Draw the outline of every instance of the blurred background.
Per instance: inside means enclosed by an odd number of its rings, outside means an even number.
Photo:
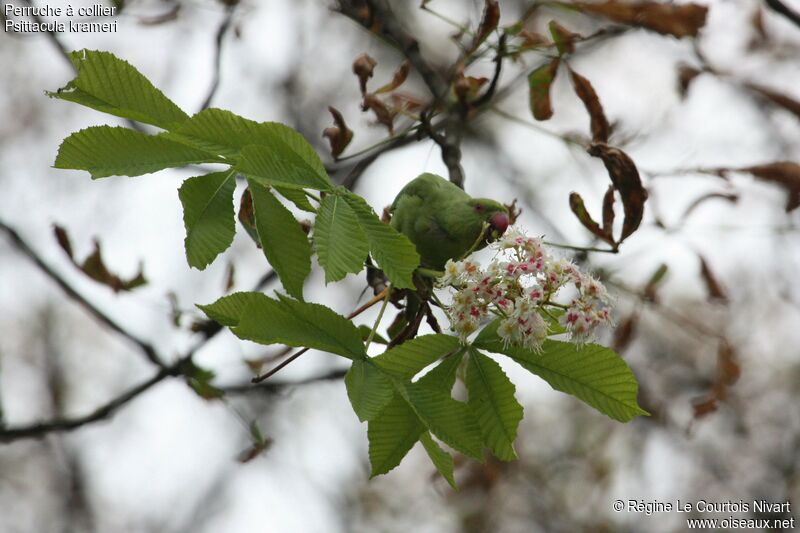
[[[405,57],[336,10],[334,1],[136,0],[117,2],[116,33],[1,33],[0,40],[0,410],[6,429],[27,428],[49,420],[66,427],[151,378],[157,370],[130,338],[117,334],[88,309],[89,305],[150,346],[169,364],[197,345],[194,363],[214,372],[212,391],[164,375],[128,403],[67,430],[0,440],[0,532],[499,531],[684,531],[686,515],[613,512],[613,500],[800,502],[800,308],[798,206],[800,202],[800,5],[795,1],[703,0],[709,11],[697,36],[677,36],[544,2],[501,1],[501,28],[523,19],[533,42],[551,19],[589,39],[578,44],[568,63],[592,82],[614,130],[610,142],[633,157],[649,195],[642,227],[615,254],[562,251],[603,278],[616,298],[615,327],[599,340],[618,349],[640,381],[640,404],[653,415],[621,425],[503,360],[526,412],[517,442],[518,462],[481,464],[456,456],[458,493],[439,478],[419,445],[393,472],[369,481],[366,430],[351,410],[341,378],[346,362],[329,354],[308,352],[261,388],[248,385],[254,370],[273,365],[282,350],[240,341],[225,330],[205,340],[195,303],[209,303],[228,291],[278,287],[260,250],[239,230],[232,247],[203,273],[188,267],[183,252],[184,227],[177,188],[199,169],[180,169],[134,178],[90,179],[87,173],[51,169],[61,139],[85,126],[127,122],[45,96],[74,77],[64,50],[105,49],[132,63],[190,115],[209,103],[258,121],[281,121],[299,130],[316,147],[337,182],[349,178],[379,213],[407,181],[424,171],[448,175],[437,145],[429,139],[379,144],[390,135],[371,112],[363,112],[352,60],[366,52],[377,61],[370,89],[386,84]],[[537,123],[529,112],[527,73],[553,53],[545,48],[505,62],[491,109],[474,116],[463,131],[462,160],[468,193],[518,203],[522,228],[558,243],[600,247],[569,210],[568,193],[577,190],[595,215],[610,181],[601,161],[586,154],[590,119],[565,75],[552,85],[553,119]],[[421,43],[422,54],[444,73],[458,57],[458,25],[478,26],[484,3],[434,0],[421,10],[417,2],[393,2],[396,17]],[[306,297],[347,314],[366,300],[364,274],[328,286],[317,267],[306,284]],[[65,229],[78,262],[93,253],[96,239],[106,268],[126,281],[143,271],[147,284],[116,293],[76,269],[54,236],[55,224]],[[336,163],[321,131],[333,124],[327,106],[339,109],[355,137]],[[414,71],[399,92],[407,102],[428,100],[428,90]],[[468,75],[492,78],[494,59],[487,54],[469,67]],[[61,279],[88,303],[67,294],[53,279]],[[402,114],[395,119],[395,133],[413,122]],[[798,517],[795,507],[769,518]],[[265,439],[254,444],[253,423]],[[363,323],[371,325],[376,312],[363,314]]]

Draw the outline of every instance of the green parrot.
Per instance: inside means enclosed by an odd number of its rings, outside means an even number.
[[[421,258],[421,266],[442,271],[448,259],[460,260],[477,241],[484,230],[484,224],[488,225],[485,237],[473,249],[478,250],[502,236],[510,223],[508,209],[498,201],[482,198],[473,198],[460,188],[449,181],[435,174],[423,173],[405,186],[399,193],[390,208],[391,226],[408,237],[414,244]]]

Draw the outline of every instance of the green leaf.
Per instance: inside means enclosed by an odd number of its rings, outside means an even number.
[[[186,230],[185,247],[188,265],[202,270],[214,260],[216,256],[226,250],[232,242],[235,232],[233,197],[236,184],[234,172],[218,172],[186,179],[178,192],[184,211],[184,225]]]
[[[256,292],[237,292],[220,298],[212,304],[202,305],[197,305],[210,319],[215,321],[224,326],[233,327],[238,325],[247,307],[252,303],[267,300],[270,302],[274,301],[263,294]],[[262,305],[270,305],[267,301]]]
[[[337,281],[343,278],[349,273],[358,273],[364,268],[364,264],[369,252],[366,236],[359,225],[356,215],[350,206],[339,195],[327,195],[322,201],[316,220],[314,228],[314,239],[319,262],[325,272],[325,279],[326,283]]]
[[[304,137],[290,127],[277,123],[264,123],[259,126],[259,132],[249,145],[242,147],[239,156],[238,170],[254,178],[265,185],[276,186],[284,186],[288,188],[307,188],[329,192],[334,187],[318,155]]]
[[[391,400],[395,393],[391,381],[371,361],[358,359],[353,364],[345,377],[345,383],[349,399],[354,410],[360,421],[366,421],[375,418]]]
[[[472,411],[466,404],[454,400],[450,395],[449,391],[438,390],[417,384],[413,384],[405,388],[408,402],[428,429],[441,440],[453,448],[480,461],[483,460],[481,453],[482,444],[481,433]]]
[[[200,397],[206,400],[212,400],[222,398],[225,392],[211,383],[215,377],[215,372],[192,364],[191,369],[186,375],[188,384]]]
[[[618,421],[626,422],[640,415],[649,415],[637,403],[638,384],[635,377],[623,359],[611,349],[595,344],[579,346],[572,343],[550,340],[545,340],[541,354],[512,345],[505,347],[502,341],[496,333],[498,322],[494,322],[485,328],[473,342],[473,346],[506,355],[531,372],[541,377],[555,389],[575,396],[606,415]]]
[[[435,362],[440,358],[458,349],[459,345],[458,338],[443,334],[432,334],[415,338],[397,346],[372,359],[375,364],[390,374],[404,380],[410,379],[426,367]]]
[[[454,477],[454,464],[452,456],[440,447],[431,436],[429,432],[423,432],[420,437],[420,441],[423,445],[431,460],[439,473],[445,478],[452,488],[457,489]]]
[[[287,292],[299,300],[303,300],[303,284],[311,269],[311,248],[306,235],[302,228],[290,211],[268,190],[255,183],[249,183],[254,205],[256,227],[263,252],[270,264],[274,268]]]
[[[308,212],[313,213],[317,212],[316,208],[310,203],[308,198],[302,189],[298,189],[282,187],[275,187],[276,190],[285,198],[294,204],[299,209]]]
[[[369,336],[372,332],[372,328],[364,324],[358,326],[358,329],[361,335],[362,341],[366,341]],[[382,336],[376,332],[373,334],[372,343],[386,345],[390,342]]]
[[[368,428],[369,455],[371,467],[371,477],[387,473],[397,466],[417,441],[421,433],[426,429],[414,411],[400,395],[395,395],[393,398],[377,417],[369,421]]]
[[[229,159],[235,159],[239,157],[243,148],[250,145],[259,145],[277,150],[287,150],[297,153],[314,171],[328,179],[323,164],[314,150],[300,134],[288,126],[274,122],[266,122],[260,123],[240,116],[226,110],[211,108],[200,111],[169,133],[170,138],[208,152],[220,155]]]
[[[447,391],[451,391],[455,383],[457,372],[463,358],[464,351],[463,349],[443,359],[437,366],[420,378],[417,382],[418,386],[430,388],[437,390]]]
[[[255,299],[244,310],[236,327],[231,330],[241,338],[263,344],[274,344],[278,343],[298,347],[307,347],[337,354],[350,359],[357,359],[365,357],[366,353],[357,328],[350,321],[323,305],[296,301],[279,295],[280,302],[267,297]]]
[[[408,238],[380,220],[364,199],[357,195],[347,192],[343,197],[355,213],[363,230],[367,237],[371,254],[396,288],[415,288],[412,277],[413,273],[419,265],[420,259],[415,247]]]
[[[177,167],[198,163],[215,162],[208,154],[180,144],[160,136],[152,136],[121,127],[95,126],[73,133],[62,142],[54,164],[54,168],[85,170],[90,172],[93,179],[111,176],[135,176],[155,172],[166,168]]]
[[[540,312],[540,314],[547,324],[548,326],[548,335],[559,335],[567,332],[567,329],[559,321],[561,317],[565,314],[565,310],[556,308],[548,308],[546,312]]]
[[[237,158],[245,146],[255,144],[261,144],[268,146],[274,141],[274,137],[270,136],[273,127],[268,123],[259,123],[239,116],[229,111],[213,108],[200,111],[168,134],[171,138],[199,149],[231,159]]]
[[[474,349],[470,349],[470,354],[467,366],[466,383],[468,394],[468,404],[475,414],[486,444],[497,458],[509,462],[517,458],[513,445],[516,438],[518,425],[523,416],[523,409],[514,396],[515,388],[497,362]]]
[[[76,77],[64,87],[55,92],[47,92],[48,96],[80,104],[103,112],[168,129],[173,128],[190,117],[171,101],[132,65],[108,52],[85,50],[69,52],[69,57],[73,64],[77,73]]]

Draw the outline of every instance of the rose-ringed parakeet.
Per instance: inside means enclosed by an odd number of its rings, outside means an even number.
[[[457,186],[438,175],[424,173],[410,182],[401,190],[390,208],[392,227],[406,235],[415,246],[421,258],[421,266],[431,269],[442,270],[449,259],[460,260],[471,251],[481,249],[501,236],[509,225],[508,209],[497,201],[481,198],[473,198]],[[431,278],[417,277],[417,292],[405,292],[406,300],[405,310],[400,313],[389,330],[392,346],[415,336],[422,319],[425,315],[435,331],[439,330],[428,301],[433,286]]]
[[[396,197],[390,209],[392,227],[404,234],[414,243],[421,258],[422,266],[439,270],[443,269],[448,259],[459,260],[475,245],[485,228],[484,236],[474,249],[481,249],[501,236],[509,225],[508,209],[498,201],[482,198],[473,198],[451,182],[435,174],[424,173],[407,184]]]

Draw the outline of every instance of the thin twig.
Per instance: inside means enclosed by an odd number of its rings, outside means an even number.
[[[502,65],[505,53],[506,45],[507,35],[504,31],[499,40],[499,44],[497,53],[494,59],[495,65],[495,70],[489,86],[482,96],[471,104],[475,107],[480,107],[489,102],[495,94],[499,81],[502,69]]]
[[[271,381],[254,385],[250,383],[229,386],[219,388],[226,394],[238,394],[260,392],[271,394],[276,393],[287,388],[306,385],[320,382],[340,379],[345,376],[347,370],[341,369],[336,369],[324,374],[292,382],[280,381]]]
[[[252,378],[251,383],[259,383],[267,379],[278,372],[282,369],[287,366],[298,358],[305,353],[311,349],[306,347],[291,356],[264,374]]]
[[[220,79],[222,48],[225,36],[232,23],[233,17],[237,4],[233,3],[226,6],[225,16],[217,31],[215,41],[215,51],[212,82],[209,91],[200,108],[201,111],[208,108],[219,86]]]

